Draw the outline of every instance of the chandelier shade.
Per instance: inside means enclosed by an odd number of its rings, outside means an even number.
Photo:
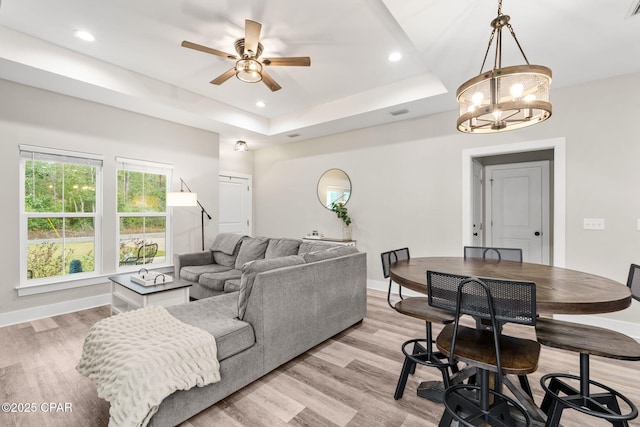
[[[544,121],[552,115],[552,108],[549,98],[549,89],[552,78],[552,71],[545,66],[530,65],[509,23],[510,17],[501,13],[502,2],[499,1],[498,15],[491,23],[493,30],[481,69],[481,73],[462,84],[457,90],[456,99],[459,105],[459,115],[456,128],[463,133],[492,133],[522,128]],[[527,65],[502,67],[502,30],[505,26],[509,29]],[[493,69],[482,72],[494,38],[496,42],[496,53]]]

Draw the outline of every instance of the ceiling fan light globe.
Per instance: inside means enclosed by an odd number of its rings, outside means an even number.
[[[254,83],[262,81],[262,77],[261,73],[262,69],[262,65],[257,61],[253,59],[241,59],[236,62],[236,77],[240,80],[244,82]]]

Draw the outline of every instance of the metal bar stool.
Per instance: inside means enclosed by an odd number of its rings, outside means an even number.
[[[541,377],[541,385],[546,393],[540,408],[547,414],[546,427],[558,427],[563,410],[567,408],[573,409],[588,415],[606,420],[616,427],[628,427],[628,421],[638,417],[638,410],[631,400],[612,388],[590,378],[589,365],[589,356],[592,355],[615,359],[635,361],[640,360],[640,343],[623,334],[603,328],[551,319],[538,319],[536,326],[537,342],[547,346],[580,353],[580,376],[563,373],[552,373]],[[626,406],[623,414],[621,402]]]
[[[452,274],[428,271],[427,278],[429,305],[448,310],[455,310],[456,318],[455,323],[444,327],[436,340],[436,346],[443,353],[449,355],[450,361],[459,360],[477,368],[479,385],[463,384],[453,385],[446,389],[444,397],[445,411],[439,423],[439,427],[448,427],[454,421],[463,426],[513,426],[517,417],[527,426],[531,426],[531,417],[522,404],[502,393],[503,375],[526,375],[537,370],[540,346],[536,341],[504,335],[501,328],[504,323],[515,323],[532,326],[536,324],[535,283],[473,278]],[[472,328],[459,324],[462,315],[472,316],[475,320],[484,319],[490,324],[489,328]],[[494,373],[494,385],[490,383],[490,372]]]
[[[442,377],[442,383],[434,381],[423,382],[418,386],[417,395],[436,402],[441,402],[444,390],[451,383],[451,374],[458,372],[456,365],[449,363],[447,357],[433,349],[432,323],[446,324],[454,321],[454,314],[428,306],[427,297],[414,297],[402,298],[401,287],[399,285],[399,295],[401,300],[393,304],[391,300],[391,294],[392,282],[389,271],[391,265],[399,261],[410,259],[409,248],[402,248],[382,253],[381,258],[384,278],[389,278],[389,286],[387,296],[388,305],[398,312],[405,315],[425,321],[425,338],[416,338],[405,341],[402,345],[401,349],[405,357],[394,395],[395,400],[401,399],[410,373],[414,375],[417,364],[429,367],[433,367],[440,370]]]

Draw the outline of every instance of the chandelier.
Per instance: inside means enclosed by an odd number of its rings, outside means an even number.
[[[549,101],[549,87],[551,83],[552,72],[548,67],[537,65],[530,65],[510,23],[510,16],[502,14],[502,0],[499,0],[498,15],[491,23],[492,31],[479,75],[463,83],[457,90],[456,97],[459,107],[459,116],[457,122],[457,130],[467,133],[493,133],[521,128],[542,122],[552,115],[552,107]],[[508,28],[516,43],[527,65],[502,67],[502,27]],[[483,72],[494,38],[496,42],[493,69]]]

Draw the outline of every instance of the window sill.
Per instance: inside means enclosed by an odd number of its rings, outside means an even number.
[[[108,277],[117,274],[125,274],[137,272],[140,269],[131,269],[97,275],[87,276],[79,278],[69,278],[52,282],[33,284],[18,286],[15,288],[19,297],[61,291],[69,289],[75,289],[80,287],[91,286],[108,283]],[[173,265],[159,265],[150,270],[165,272],[173,272]]]

